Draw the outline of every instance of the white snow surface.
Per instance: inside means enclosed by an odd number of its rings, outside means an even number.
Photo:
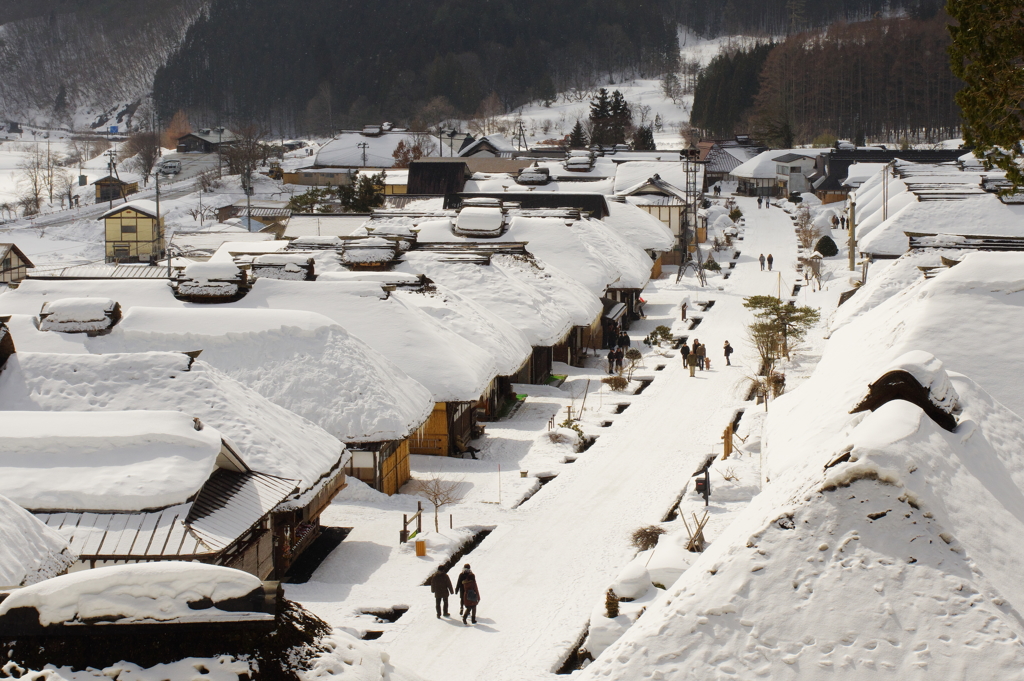
[[[26,510],[6,497],[0,495],[0,588],[26,586],[57,576],[67,570],[74,562],[75,558],[67,541],[58,533],[48,527]]]
[[[73,411],[46,412],[34,411],[0,411],[0,466],[5,470],[0,479],[0,493],[29,510],[94,511],[133,511],[162,508],[187,502],[209,478],[221,448],[221,436],[213,427],[205,427],[197,432],[191,416],[175,411],[129,411],[107,412]]]
[[[189,358],[181,353],[159,352],[96,355],[19,352],[9,358],[0,376],[0,411],[122,411],[144,409],[159,411],[178,411],[190,417],[196,417],[228,439],[248,466],[255,471],[299,481],[298,499],[315,489],[322,479],[347,461],[348,454],[339,440],[315,424],[275,404],[201,360],[195,361],[189,369]]]
[[[216,601],[243,597],[262,586],[261,579],[244,571],[220,566],[173,561],[163,561],[103,567],[64,575],[16,591],[0,604],[0,617],[15,608],[26,607],[37,609],[40,625],[81,623],[93,618],[104,618],[117,623],[177,622],[252,619],[270,619],[271,615],[264,613],[222,611],[216,608],[193,610],[188,604],[206,598]]]
[[[994,398],[997,393],[1011,398],[1020,374],[1005,344],[1024,330],[1020,310],[1020,254],[977,253],[931,280],[914,285],[835,329],[812,378],[771,405],[762,444],[764,489],[656,605],[580,676],[585,679],[766,677],[771,679],[986,678],[1018,677],[1024,661],[1024,626],[1018,613],[1024,605],[1024,548],[1016,539],[1024,529],[1024,420]],[[914,405],[897,399],[867,413],[848,413],[867,393],[867,385],[892,368],[907,369],[931,388],[933,401],[959,405],[955,432],[944,431]],[[950,369],[972,372],[978,382]]]
[[[675,239],[666,225],[644,210],[628,204],[612,201],[608,201],[609,213],[602,221],[628,242],[644,250],[665,251],[671,250],[675,243]]]

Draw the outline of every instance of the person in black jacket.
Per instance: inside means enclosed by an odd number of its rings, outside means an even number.
[[[430,582],[431,590],[435,597],[435,601],[437,618],[442,618],[442,609],[444,617],[449,617],[449,610],[448,601],[449,595],[453,593],[452,583],[447,574],[438,567],[432,577]]]
[[[480,599],[479,590],[474,573],[470,569],[469,565],[466,564],[462,573],[460,574],[456,590],[461,596],[463,607],[463,622],[468,625],[467,618],[471,618],[472,623],[476,625],[476,609]]]
[[[730,344],[727,339],[724,344],[724,353],[726,360],[727,366],[731,366],[730,357],[733,352],[734,352],[734,348]]]
[[[769,253],[766,260],[768,269],[768,271],[772,271],[773,262],[774,260],[773,255]]]
[[[626,349],[631,346],[631,342],[629,334],[625,330],[621,330],[618,336],[618,346],[621,348]]]

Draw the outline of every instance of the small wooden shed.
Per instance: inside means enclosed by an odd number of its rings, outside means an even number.
[[[12,243],[0,243],[0,283],[15,283],[19,282],[27,277],[27,269],[35,266],[16,245]]]
[[[126,182],[109,175],[99,179],[92,183],[95,187],[95,199],[97,203],[108,201],[120,200],[139,191],[138,182]]]

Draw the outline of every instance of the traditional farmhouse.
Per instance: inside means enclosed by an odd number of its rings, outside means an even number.
[[[265,579],[275,571],[271,511],[296,489],[297,481],[253,472],[219,431],[186,414],[175,411],[0,411],[0,491],[67,539],[79,560],[72,570],[148,560],[193,560],[235,567]]]
[[[176,152],[181,153],[216,153],[224,147],[235,144],[238,139],[237,135],[232,131],[222,127],[216,128],[206,128],[190,133],[178,138]]]
[[[116,177],[108,175],[91,183],[95,186],[95,203],[108,202],[118,200],[127,200],[127,197],[139,191],[138,182],[131,182],[123,181]]]
[[[14,243],[0,243],[0,284],[5,283],[16,283],[26,278],[28,274],[27,269],[35,267],[29,258]]]
[[[353,130],[343,131],[319,149],[315,157],[314,167],[318,169],[323,168],[354,168],[385,169],[394,167],[396,161],[395,152],[401,142],[407,147],[415,146],[427,133],[393,128],[390,124],[366,126],[361,130]]]
[[[733,169],[732,174],[737,182],[737,192],[742,195],[751,196],[777,196],[789,190],[790,166],[799,169],[791,172],[802,176],[805,170],[814,166],[814,159],[823,154],[823,150],[800,149],[783,150],[767,150]],[[792,159],[789,161],[777,161],[783,158]],[[786,173],[781,172],[780,168],[786,168]],[[803,160],[799,161],[792,156]]]
[[[164,219],[158,216],[156,204],[148,200],[138,200],[120,205],[105,211],[99,218],[104,221],[105,233],[105,257],[107,263],[147,263],[154,264],[165,256]]]
[[[508,158],[513,158],[516,154],[518,150],[502,134],[494,134],[483,136],[468,144],[458,152],[458,156],[466,158],[473,157]]]
[[[856,148],[851,145],[837,143],[835,148],[822,156],[823,166],[821,176],[814,181],[813,190],[816,196],[824,203],[845,201],[850,191],[865,181],[872,168],[877,168],[896,159],[917,163],[939,164],[956,162],[964,154],[964,149],[890,149],[871,147]]]
[[[747,135],[737,135],[732,139],[701,140],[697,145],[699,152],[698,160],[702,162],[704,169],[704,180],[702,188],[705,191],[718,182],[735,180],[732,171],[737,167],[761,153],[767,151],[767,147],[753,140]]]
[[[45,522],[69,538],[74,549],[88,565],[186,556],[199,560],[228,563],[262,576],[284,577],[292,563],[320,535],[320,514],[344,485],[349,456],[340,440],[303,418],[274,404],[208,364],[177,352],[90,354],[56,354],[23,352],[9,356],[0,374],[0,412],[36,412],[38,432],[24,434],[25,447],[41,448],[49,442],[53,466],[42,470],[28,454],[11,460],[26,469],[16,479],[15,501],[33,505],[40,517],[48,511]],[[2,435],[13,437],[18,423],[32,425],[26,417],[7,415]],[[62,466],[89,471],[90,475],[67,474],[60,486],[48,482]],[[96,469],[80,468],[85,444],[93,451],[104,451],[104,459],[89,459]],[[102,424],[81,416],[56,416],[54,412],[101,412]],[[162,459],[175,441],[183,447],[181,455]],[[164,413],[151,420],[133,409]],[[104,478],[113,470],[139,473]],[[48,424],[50,417],[61,421],[60,429]],[[25,485],[24,480],[43,480],[41,484]],[[82,515],[76,519],[56,511]]]

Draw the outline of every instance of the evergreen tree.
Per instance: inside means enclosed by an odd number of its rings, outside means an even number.
[[[1020,9],[1020,0],[948,0],[947,11],[956,23],[948,26],[953,41],[949,48],[952,72],[966,84],[954,97],[962,110],[964,139],[967,144],[975,147],[975,154],[1005,171],[1015,190],[1024,185],[1024,177],[1019,164],[1024,155],[1021,141],[1024,136],[1024,72],[1020,64],[1024,58],[1023,21]]]
[[[611,101],[608,91],[602,87],[598,92],[597,97],[591,102],[590,109],[591,136],[590,143],[598,145],[605,145],[612,144],[612,114]]]
[[[610,133],[612,137],[612,144],[621,144],[625,143],[627,135],[630,131],[632,127],[632,112],[628,103],[620,91],[616,90],[612,94],[610,105],[611,116],[610,127]]]
[[[633,135],[632,144],[633,150],[642,151],[652,151],[656,149],[653,132],[653,126],[649,124],[638,127]]]
[[[586,149],[589,145],[586,133],[580,120],[578,118],[569,136],[569,149]]]
[[[665,75],[662,82],[662,90],[664,97],[672,101],[677,104],[681,103],[683,93],[683,89],[676,72],[670,72]]]

